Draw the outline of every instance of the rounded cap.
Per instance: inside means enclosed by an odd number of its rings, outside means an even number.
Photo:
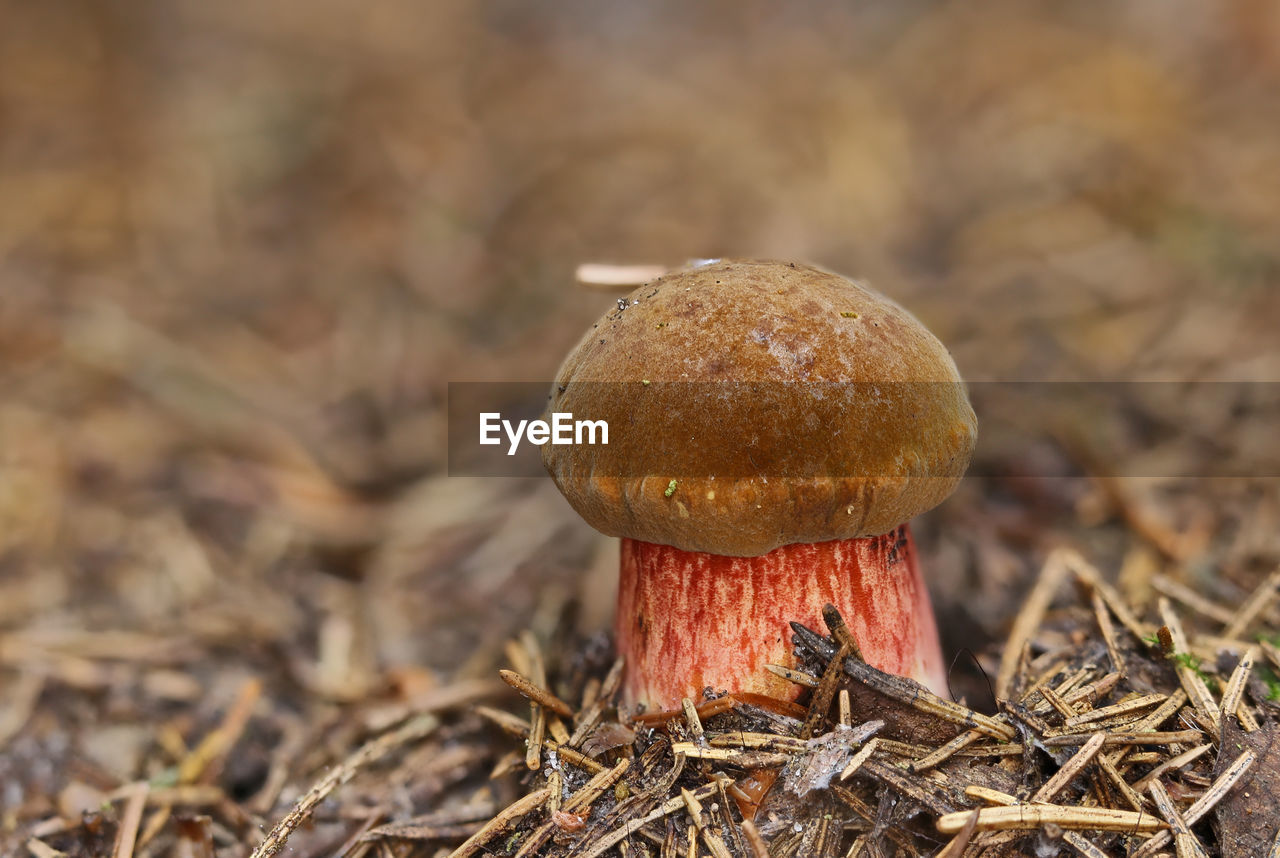
[[[606,534],[721,555],[756,557],[782,545],[881,535],[941,502],[953,491],[969,462],[976,439],[976,419],[956,367],[943,345],[906,310],[860,283],[799,263],[727,260],[673,272],[634,291],[594,325],[562,363],[547,410],[609,423],[608,444],[544,444],[543,462],[570,503],[588,523]]]

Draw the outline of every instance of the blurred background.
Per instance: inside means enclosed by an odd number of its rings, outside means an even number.
[[[580,261],[678,264],[690,257],[743,255],[803,259],[868,280],[922,317],[973,381],[1122,380],[1275,381],[1280,378],[1280,110],[1280,7],[1268,0],[1085,2],[644,3],[423,0],[233,2],[10,2],[0,2],[0,730],[0,809],[6,827],[57,811],[71,781],[105,787],[145,774],[166,757],[156,724],[198,738],[252,679],[304,717],[492,671],[515,630],[598,632],[611,614],[610,547],[579,522],[546,480],[451,479],[443,472],[446,382],[544,379],[613,296],[573,285]],[[1048,544],[1076,543],[1141,602],[1159,572],[1233,604],[1280,555],[1277,480],[1123,480],[1069,429],[1034,454],[1069,462],[1080,479],[1036,479],[1034,462],[994,462],[919,528],[950,650],[979,652],[1000,639]],[[1199,418],[1221,445],[1248,434],[1248,413],[1229,409]],[[231,794],[255,794],[263,773],[232,769]],[[1160,419],[1175,420],[1195,403],[1172,401]],[[1182,446],[1163,455],[1215,455]]]

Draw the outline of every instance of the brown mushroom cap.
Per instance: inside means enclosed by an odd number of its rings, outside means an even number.
[[[609,445],[544,445],[543,462],[570,503],[588,523],[607,534],[722,555],[758,556],[783,545],[880,535],[940,503],[953,491],[968,464],[976,439],[976,419],[954,363],[941,343],[905,309],[863,285],[805,264],[734,260],[672,272],[640,288],[600,319],[562,363],[547,410],[609,423]]]

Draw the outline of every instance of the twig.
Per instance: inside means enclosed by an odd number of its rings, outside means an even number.
[[[1004,648],[996,680],[995,693],[998,698],[1009,698],[1013,696],[1012,684],[1016,673],[1019,654],[1040,625],[1049,605],[1059,589],[1067,571],[1062,550],[1054,550],[1046,559],[1036,583],[1024,602],[1015,619]]]
[[[1225,719],[1229,715],[1236,715],[1245,732],[1255,732],[1259,727],[1247,708],[1242,707],[1243,692],[1255,660],[1254,650],[1251,646],[1243,655],[1225,686],[1220,706],[1219,729],[1223,731],[1226,727]]]
[[[976,827],[979,831],[1035,829],[1051,823],[1067,829],[1106,831],[1130,833],[1153,832],[1164,829],[1168,824],[1150,814],[1094,807],[1069,807],[1045,804],[1020,804],[1015,806],[986,808],[979,809]],[[944,815],[937,820],[936,829],[943,834],[955,834],[965,826],[972,811],[961,811]]]
[[[597,858],[650,822],[667,816],[686,806],[684,797],[680,796],[668,800],[651,812],[642,817],[629,820],[619,828],[591,844],[589,850],[579,856],[576,849],[569,854],[577,858]],[[693,798],[701,800],[719,792],[715,783],[700,787],[692,792]],[[449,858],[464,858],[464,856],[453,855]]]
[[[1149,635],[1150,629],[1140,622],[1117,591],[1103,578],[1099,571],[1075,551],[1064,551],[1063,560],[1078,580],[1097,591],[1113,614],[1129,631],[1139,642]]]
[[[1188,826],[1194,826],[1207,813],[1220,802],[1256,761],[1256,755],[1252,750],[1247,750],[1216,778],[1208,790],[1190,806],[1182,816]],[[1152,858],[1172,837],[1168,831],[1163,831],[1153,837],[1131,854],[1130,858]]]
[[[132,784],[127,788],[128,796],[121,818],[113,851],[112,858],[132,858],[141,819],[145,806],[149,785],[145,781]]]
[[[515,690],[533,702],[564,717],[572,717],[573,711],[569,705],[549,691],[542,687],[535,684],[515,671],[500,668],[498,672],[501,679]]]
[[[1280,585],[1280,568],[1276,568],[1250,595],[1235,613],[1223,632],[1222,636],[1228,638],[1240,638],[1254,619],[1263,611],[1275,596]]]
[[[479,852],[490,839],[498,834],[506,831],[509,823],[524,816],[542,805],[548,797],[550,790],[544,787],[517,800],[496,815],[478,831],[451,853],[447,858],[466,858]]]
[[[243,733],[252,714],[253,709],[261,695],[262,681],[254,676],[243,684],[235,700],[225,714],[221,724],[208,734],[204,738],[178,766],[178,782],[184,784],[194,783],[228,753]]]
[[[980,816],[977,810],[967,812],[968,819],[942,851],[937,854],[936,858],[961,858],[977,828]]]
[[[1095,588],[1090,590],[1090,600],[1097,624],[1105,642],[1114,671],[1122,677],[1127,675],[1126,664],[1115,637],[1114,627],[1102,596]]]
[[[335,789],[351,780],[361,768],[376,761],[399,746],[422,739],[436,730],[440,722],[434,715],[424,715],[410,721],[398,729],[369,741],[326,774],[298,801],[290,812],[276,824],[264,840],[253,852],[251,858],[270,858],[283,848],[292,832],[308,818],[317,806]]]
[[[752,858],[771,858],[769,851],[765,842],[754,822],[748,819],[744,819],[741,824],[741,827],[746,839],[746,842],[752,853]]]
[[[1184,659],[1175,659],[1174,664],[1177,675],[1192,705],[1204,721],[1215,741],[1220,741],[1220,732],[1218,728],[1218,705],[1198,672]],[[1179,618],[1167,598],[1161,597],[1158,601],[1160,615],[1169,631],[1177,654],[1190,654],[1190,649]]]
[[[1198,839],[1191,832],[1186,822],[1178,812],[1162,783],[1158,778],[1149,782],[1148,791],[1161,815],[1169,822],[1179,858],[1208,858]]]
[[[1106,733],[1096,733],[1067,761],[1051,779],[1041,786],[1032,797],[1032,801],[1041,802],[1049,802],[1079,774],[1093,759],[1101,749],[1106,738]]]

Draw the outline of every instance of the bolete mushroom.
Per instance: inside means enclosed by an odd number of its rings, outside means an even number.
[[[565,359],[550,395],[550,410],[609,422],[609,445],[545,445],[543,462],[570,503],[591,526],[623,539],[615,641],[626,662],[623,703],[630,708],[676,709],[684,697],[752,693],[793,700],[799,689],[764,666],[791,663],[789,620],[817,627],[828,602],[841,611],[867,662],[883,671],[910,677],[946,696],[946,680],[935,621],[907,522],[949,496],[966,469],[976,438],[976,420],[954,362],[940,342],[905,309],[864,285],[807,265],[769,261],[715,261],[665,275],[631,293],[594,325]]]

